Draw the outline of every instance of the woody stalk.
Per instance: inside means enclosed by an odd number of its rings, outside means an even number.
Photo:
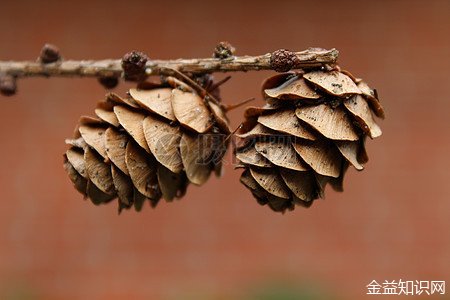
[[[294,69],[329,67],[335,65],[339,52],[335,49],[326,50],[321,48],[311,48],[298,52],[293,52],[282,49],[266,54],[254,56],[235,56],[233,47],[229,43],[224,42],[217,44],[212,58],[202,58],[167,60],[151,60],[144,53],[133,51],[128,53],[121,59],[89,60],[67,60],[63,59],[57,47],[47,44],[42,48],[39,58],[35,61],[0,61],[0,90],[3,95],[14,95],[17,88],[17,78],[34,77],[91,77],[98,78],[99,82],[107,88],[112,88],[116,86],[120,78],[133,81],[143,81],[147,76],[158,75],[174,76],[180,73],[188,75],[198,75],[216,72],[230,72],[268,70],[274,70],[280,72],[284,72]]]

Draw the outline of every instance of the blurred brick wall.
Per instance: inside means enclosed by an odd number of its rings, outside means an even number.
[[[103,97],[105,91],[92,79],[28,79],[19,81],[19,94],[12,98],[1,97],[0,158],[0,298],[31,296],[40,299],[122,299],[127,296],[137,299],[214,299],[244,298],[250,289],[278,280],[296,286],[312,285],[340,299],[363,299],[370,280],[400,279],[445,280],[450,284],[450,190],[448,182],[450,177],[449,102],[450,1],[255,1],[241,2],[161,1],[6,1],[0,3],[1,59],[34,59],[45,41],[60,46],[65,57],[74,59],[120,57],[130,49],[141,49],[154,58],[208,57],[218,41],[227,40],[236,46],[239,54],[261,54],[280,48],[300,50],[310,46],[340,49],[340,64],[377,88],[387,111],[387,119],[381,123],[384,136],[368,145],[370,160],[365,172],[350,171],[346,179],[346,192],[339,194],[327,189],[327,198],[307,210],[299,209],[281,216],[259,206],[238,180],[240,173],[227,164],[223,179],[211,179],[203,188],[190,187],[185,198],[175,203],[163,203],[154,210],[147,207],[140,213],[126,212],[118,217],[115,205],[96,207],[85,201],[73,188],[62,167],[62,153],[67,149],[63,139],[70,136],[80,115],[93,113],[95,102]],[[271,72],[254,72],[246,74],[233,74],[232,80],[222,89],[224,102],[231,103],[259,95],[260,82]],[[240,124],[243,108],[230,113],[233,126]],[[122,84],[116,91],[123,92],[127,86]]]

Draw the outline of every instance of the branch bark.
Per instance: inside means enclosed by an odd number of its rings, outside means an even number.
[[[110,59],[108,60],[62,60],[57,62],[46,64],[41,62],[29,61],[0,61],[0,74],[13,76],[18,78],[23,77],[34,77],[38,76],[49,77],[103,77],[108,76],[123,77],[123,71],[120,59]],[[151,60],[146,63],[146,75],[173,75],[175,70],[184,73],[199,74],[217,72],[230,72],[260,70],[269,70],[273,69],[270,63],[271,52],[260,56],[234,56],[224,59],[212,58],[190,59],[164,60]],[[328,50],[315,48],[311,48],[300,52],[294,52],[298,59],[292,69],[311,68],[336,64],[339,52],[335,49]]]

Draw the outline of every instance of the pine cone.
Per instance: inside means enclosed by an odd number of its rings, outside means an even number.
[[[263,85],[263,96],[267,103],[262,107],[249,107],[245,113],[245,121],[237,135],[240,139],[236,148],[236,156],[245,170],[241,176],[241,181],[252,193],[261,205],[268,204],[272,210],[281,212],[294,209],[294,203],[308,208],[316,198],[324,198],[324,188],[328,183],[337,191],[343,191],[343,177],[349,165],[353,165],[357,170],[361,170],[368,159],[365,149],[365,137],[375,138],[381,135],[381,130],[374,120],[372,113],[384,119],[384,112],[375,90],[370,89],[366,83],[347,72],[334,69],[330,71],[315,70],[305,74],[297,73],[289,73],[279,74],[267,79]]]
[[[213,169],[219,177],[221,170],[221,162],[226,150],[226,137],[230,132],[224,110],[220,104],[213,101],[210,96],[202,97],[186,84],[174,78],[168,78],[164,83],[142,85],[136,89],[129,90],[128,97],[122,98],[112,93],[106,95],[106,100],[99,102],[95,111],[98,118],[82,117],[76,130],[74,139],[66,141],[72,146],[66,153],[64,166],[77,190],[97,205],[108,202],[118,197],[119,211],[134,206],[139,212],[145,200],[149,199],[153,208],[162,197],[169,201],[184,196],[189,182],[199,186],[206,182]]]

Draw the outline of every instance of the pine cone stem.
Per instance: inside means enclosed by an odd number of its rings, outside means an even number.
[[[17,77],[106,77],[121,77],[123,72],[120,59],[110,59],[108,60],[64,60],[46,64],[34,61],[0,61],[0,73]],[[270,70],[274,69],[270,62],[272,53],[268,53],[260,56],[234,56],[228,59],[209,58],[166,60],[151,60],[146,63],[146,75],[174,75],[174,70],[184,73],[200,74],[216,72],[229,72],[266,70]],[[326,65],[332,65],[336,63],[338,56],[338,51],[334,49],[329,50],[312,48],[299,52],[294,52],[298,59],[292,68],[295,69],[319,67]]]

